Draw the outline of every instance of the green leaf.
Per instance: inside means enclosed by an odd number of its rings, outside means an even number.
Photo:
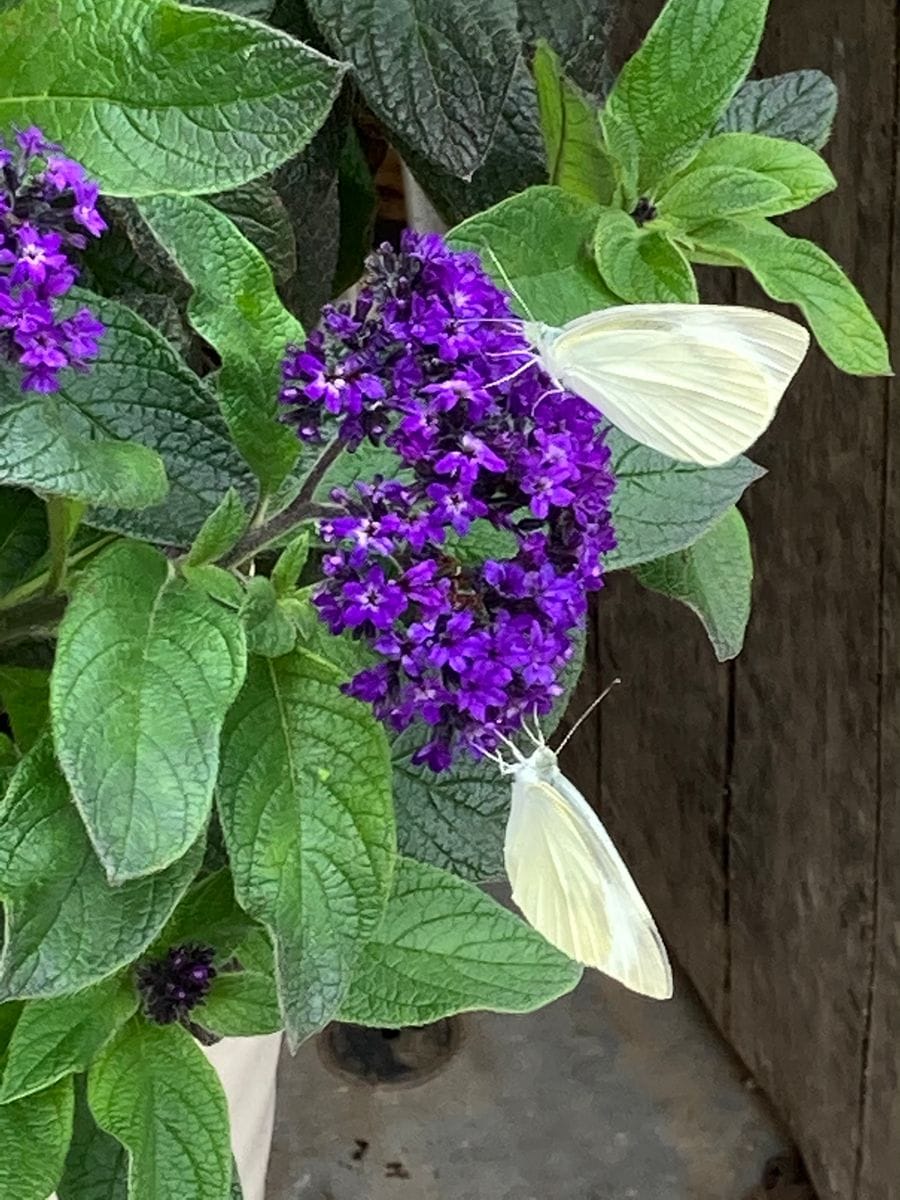
[[[199,868],[203,855],[202,840],[164,873],[111,888],[96,858],[55,758],[49,734],[38,742],[18,767],[0,807],[0,894],[5,900],[6,938],[0,962],[0,998],[52,998],[88,987],[132,962],[156,937]]]
[[[222,501],[203,524],[185,560],[187,566],[203,565],[222,556],[235,545],[246,528],[248,521],[248,516],[238,495],[233,489],[229,489]]]
[[[750,270],[766,293],[775,300],[796,304],[806,318],[821,348],[839,368],[853,375],[885,375],[891,373],[889,353],[885,337],[863,298],[836,262],[814,243],[793,238],[763,219],[715,222],[695,231],[691,238],[700,250],[724,256]]]
[[[47,547],[47,522],[44,504],[31,492],[13,488],[0,488],[0,597],[6,593],[21,580],[40,559]]]
[[[88,1106],[86,1096],[86,1079],[78,1077],[75,1088],[75,1114],[72,1140],[66,1160],[65,1171],[57,1189],[58,1200],[127,1200],[127,1153],[122,1145],[98,1127]]]
[[[272,571],[271,580],[276,593],[280,598],[295,589],[300,575],[307,560],[310,546],[309,530],[304,530],[292,540],[281,554]]]
[[[608,288],[629,303],[695,303],[699,297],[692,269],[681,250],[662,233],[639,228],[630,215],[618,209],[607,208],[600,211],[594,234],[594,256],[600,274]]]
[[[661,214],[679,221],[688,228],[723,217],[743,215],[774,216],[804,207],[835,188],[837,183],[827,164],[816,152],[798,143],[747,133],[725,133],[712,138],[704,145],[686,174],[679,178],[659,199],[658,206]]]
[[[549,182],[592,203],[610,204],[615,188],[615,175],[612,164],[604,148],[598,110],[593,102],[564,76],[557,56],[547,43],[541,42],[538,46],[533,65],[542,130],[547,150]]]
[[[400,143],[408,144],[432,162],[459,176],[468,177],[482,163],[494,133],[515,66],[519,49],[515,0],[487,0],[476,7],[465,0],[420,0],[413,6],[402,0],[308,0],[307,8],[335,54],[353,64],[355,78],[369,106]]]
[[[184,578],[190,585],[235,611],[239,611],[243,606],[245,598],[245,589],[236,576],[229,571],[214,564],[207,563],[195,567],[181,564],[181,572]]]
[[[745,82],[718,123],[715,132],[736,131],[759,134],[796,141],[817,151],[828,142],[837,108],[838,88],[828,76],[817,70],[799,70],[769,78]]]
[[[277,283],[286,283],[297,270],[297,246],[291,219],[284,202],[269,179],[256,179],[234,190],[208,195],[205,199],[231,220],[243,235],[259,252],[266,261]]]
[[[98,1125],[127,1148],[129,1159],[129,1200],[160,1200],[164,1197],[188,1197],[192,1200],[221,1200],[228,1195],[233,1173],[226,1099],[217,1075],[189,1034],[179,1025],[157,1026],[133,1018],[117,1036],[89,1071],[88,1102]]]
[[[517,0],[520,28],[524,41],[532,47],[545,40],[559,58],[562,70],[579,88],[592,95],[602,95],[613,81],[607,54],[611,32],[617,13],[616,0]]]
[[[81,0],[74,10],[68,0],[27,0],[4,17],[0,30],[0,56],[7,65],[0,82],[0,123],[6,126],[38,125],[86,167],[109,195],[144,196],[159,192],[198,193],[235,187],[278,165],[301,149],[323,121],[337,93],[343,68],[276,30],[205,9],[188,9],[166,0]]]
[[[46,1090],[0,1107],[0,1194],[4,1200],[44,1200],[54,1190],[62,1175],[73,1124],[73,1087],[71,1079],[64,1079]]]
[[[514,287],[527,309],[523,316],[558,325],[590,311],[622,302],[604,286],[590,252],[589,246],[601,209],[554,186],[532,188],[457,226],[448,237],[453,249],[479,251],[485,268],[502,288]]]
[[[36,742],[48,719],[49,695],[49,672],[43,669],[0,665],[0,700],[12,726],[14,736],[19,750],[24,754]]]
[[[191,887],[178,906],[157,941],[156,949],[163,950],[182,944],[192,942],[214,947],[218,961],[229,959],[246,936],[259,928],[237,903],[230,871],[226,868],[220,868],[200,880]]]
[[[295,1044],[333,1017],[346,989],[361,946],[379,924],[390,888],[395,852],[395,831],[391,801],[388,751],[384,731],[366,706],[340,693],[339,673],[315,656],[301,650],[275,660],[251,659],[247,681],[226,722],[218,795],[219,811],[240,904],[270,929],[275,944],[281,1006],[290,1041]]]
[[[51,708],[56,750],[91,839],[113,883],[160,871],[186,853],[208,821],[219,760],[218,742],[223,719],[244,678],[246,649],[239,616],[189,586],[175,574],[169,561],[153,547],[124,541],[113,544],[92,562],[80,578],[59,628],[57,655],[51,681]]]
[[[400,860],[384,921],[372,941],[366,946],[340,1013],[342,1019],[365,1025],[394,1027],[424,1024],[455,1013],[480,1009],[519,1013],[532,1011],[573,989],[583,969],[557,950],[521,919],[469,883],[435,867],[406,858]]]
[[[245,604],[241,614],[245,625],[249,653],[262,655],[268,658],[278,658],[292,650],[296,640],[296,628],[279,603],[279,599],[271,580],[263,576],[255,576],[248,581]]]
[[[51,396],[22,392],[18,370],[3,366],[0,370],[0,484],[21,484],[45,494],[60,495],[95,503],[115,504],[123,508],[140,508],[159,503],[167,493],[166,473],[159,455],[150,449],[132,443],[109,439],[71,403],[70,396],[81,389],[85,377],[70,374],[61,392]],[[107,379],[103,374],[96,383],[101,394]]]
[[[255,472],[266,494],[276,491],[296,462],[300,446],[294,432],[277,422],[277,400],[281,379],[281,365],[286,345],[304,341],[303,329],[283,306],[276,292],[271,271],[264,258],[223,213],[199,198],[162,196],[144,200],[140,205],[141,214],[194,289],[187,311],[193,328],[216,349],[223,363],[216,377],[219,402],[236,445]]]
[[[721,467],[703,468],[693,464],[677,462],[632,440],[618,430],[610,429],[607,440],[612,449],[614,469],[618,483],[612,502],[612,518],[619,545],[605,559],[608,569],[617,569],[655,560],[691,545],[738,500],[747,487],[763,475],[764,470],[746,458],[740,457]]]
[[[718,660],[723,662],[740,654],[750,613],[753,568],[749,537],[744,521],[736,508],[732,508],[690,547],[661,559],[639,565],[634,574],[644,586],[684,603],[698,615],[708,633]]]
[[[86,499],[112,506],[91,510],[88,524],[154,541],[189,546],[202,523],[232,485],[248,503],[253,501],[256,486],[246,465],[231,442],[212,393],[185,364],[161,334],[123,305],[80,291],[78,301],[89,304],[107,326],[98,363],[88,375],[69,372],[62,390],[54,399],[68,426],[87,445],[124,457],[129,472],[122,481],[101,462],[96,465],[103,494],[85,494]],[[170,486],[165,503],[136,513],[122,511],[141,478],[130,464],[152,458],[154,489],[140,501],[145,506],[165,496],[156,450],[164,463]],[[22,447],[43,457],[50,453],[46,474],[50,474],[53,460],[60,451],[36,443]],[[78,497],[82,492],[71,490],[63,473],[59,487],[34,482],[35,487]],[[95,439],[112,437],[130,440],[128,445]],[[0,417],[0,445],[5,433]],[[64,460],[57,470],[66,471]]]
[[[212,3],[207,3],[207,0],[185,0],[186,3],[193,6],[217,8],[241,17],[249,17],[264,20],[270,16],[275,6],[275,0],[216,0]]]
[[[15,1028],[9,1046],[0,1089],[0,1106],[46,1088],[67,1075],[85,1071],[96,1055],[137,1009],[138,1000],[132,978],[119,976],[105,980],[74,995],[28,1003]]]
[[[691,160],[732,99],[756,57],[769,0],[668,0],[641,47],[624,66],[607,100],[602,123],[614,141],[618,138],[636,139],[640,147],[639,194],[653,194],[656,184]]]
[[[697,168],[692,164],[691,169],[660,197],[658,208],[661,216],[688,231],[714,218],[747,215],[761,215],[788,210],[792,207],[790,190],[778,181],[741,167],[713,166]]]
[[[246,1037],[277,1032],[283,1028],[276,987],[272,976],[260,972],[245,970],[218,974],[202,1007],[195,1010],[193,1017],[202,1027],[222,1037]]]

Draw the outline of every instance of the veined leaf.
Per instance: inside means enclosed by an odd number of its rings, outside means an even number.
[[[658,560],[636,566],[635,575],[644,586],[684,603],[698,615],[708,634],[719,662],[736,657],[741,650],[750,613],[753,567],[749,536],[743,519],[736,508],[732,508],[689,548]]]
[[[476,6],[461,0],[420,0],[413,6],[403,0],[308,0],[308,10],[335,54],[353,64],[355,77],[370,107],[402,144],[407,144],[434,163],[459,176],[468,177],[482,163],[496,127],[518,56],[517,14],[514,0],[487,0]]]
[[[612,500],[612,517],[618,540],[618,547],[605,558],[607,569],[611,570],[655,560],[691,545],[735,504],[747,487],[764,474],[764,470],[746,458],[740,457],[722,467],[704,468],[693,464],[676,462],[632,440],[618,430],[611,429],[608,435],[618,484]]]
[[[549,182],[592,203],[609,204],[612,200],[615,187],[615,172],[603,144],[598,107],[563,75],[558,57],[546,42],[540,42],[533,63],[542,130],[547,150]]]
[[[272,183],[265,179],[256,179],[239,188],[206,196],[206,200],[231,220],[245,238],[258,250],[269,266],[277,284],[287,283],[297,271],[297,250],[296,239],[290,215],[284,202]]]
[[[234,876],[236,895],[245,909],[269,928],[274,940],[281,1007],[289,1038],[295,1044],[333,1018],[346,990],[361,946],[380,922],[390,887],[396,847],[387,743],[383,730],[366,706],[340,693],[340,673],[316,656],[299,649],[281,659],[251,659],[246,685],[228,715],[223,738],[222,766],[217,791],[220,817]]]
[[[448,237],[452,248],[478,251],[485,269],[503,289],[513,286],[527,309],[522,316],[558,325],[593,310],[621,303],[621,299],[610,292],[600,277],[589,248],[601,208],[554,186],[533,187],[458,225]]]
[[[609,289],[628,303],[695,303],[698,298],[696,282],[690,265],[681,250],[662,233],[639,228],[631,216],[619,209],[605,208],[600,212],[594,232],[594,257],[601,276]]]
[[[797,305],[805,317],[824,352],[842,370],[855,375],[883,375],[891,373],[888,347],[883,333],[861,295],[837,263],[821,248],[809,241],[793,238],[764,219],[717,221],[694,232],[691,238],[702,252],[708,251],[749,269],[767,294],[776,300]]]
[[[530,1012],[570,991],[579,981],[583,969],[549,944],[524,921],[471,884],[433,866],[405,858],[399,861],[393,892],[382,924],[363,952],[350,989],[341,1006],[340,1018],[365,1025],[394,1027],[423,1024],[459,1012],[481,1009],[505,1012]]]
[[[46,1200],[62,1176],[66,1154],[72,1132],[73,1114],[73,1087],[71,1079],[64,1079],[46,1090],[0,1107],[0,1194],[4,1200]]]
[[[26,0],[5,15],[0,30],[0,56],[6,65],[0,84],[0,124],[24,127],[37,124],[100,181],[105,194],[136,197],[167,191],[188,194],[237,187],[299,152],[325,118],[340,84],[342,67],[275,29],[203,8],[185,8],[169,0],[57,0]]]
[[[218,742],[224,716],[241,685],[245,670],[245,640],[238,616],[177,577],[168,559],[152,547],[122,541],[114,544],[94,560],[80,578],[59,629],[58,650],[51,682],[51,709],[57,753],[94,846],[112,881],[119,882],[156,872],[181,858],[197,840],[209,817],[219,760]]]
[[[146,199],[139,206],[144,218],[194,289],[187,312],[194,329],[217,350],[223,363],[216,376],[218,400],[237,447],[256,473],[266,494],[276,490],[296,462],[300,446],[294,432],[277,422],[277,400],[281,379],[281,363],[288,343],[302,344],[305,335],[298,321],[281,305],[268,264],[225,214],[199,198],[163,196]]]
[[[0,1105],[8,1104],[47,1087],[65,1076],[85,1071],[96,1055],[137,1009],[138,999],[132,978],[113,977],[73,995],[50,1000],[34,1001],[27,1004],[15,1027],[8,1049],[0,1090]]]
[[[735,131],[762,134],[775,138],[788,139],[818,150],[827,143],[837,110],[838,92],[834,82],[819,70],[799,70],[769,78],[744,82],[716,127],[716,132]]]
[[[233,489],[229,489],[220,505],[215,509],[203,524],[185,560],[185,564],[189,567],[202,566],[220,557],[233,547],[244,531],[248,522],[248,516],[237,494]]]
[[[163,1197],[189,1197],[193,1200],[226,1200],[233,1175],[226,1099],[216,1073],[188,1032],[178,1025],[158,1026],[133,1018],[90,1068],[87,1099],[98,1125],[125,1146],[128,1152],[128,1200],[159,1200]]]
[[[79,1077],[75,1082],[75,1113],[72,1139],[66,1160],[65,1171],[57,1189],[58,1200],[128,1200],[127,1171],[127,1153],[122,1144],[98,1127],[87,1103],[85,1077]]]
[[[194,1019],[205,1028],[223,1037],[246,1037],[278,1032],[283,1026],[276,987],[272,976],[251,969],[218,974],[202,1007],[196,1010]]]
[[[199,868],[203,855],[202,842],[164,872],[111,888],[94,853],[55,758],[50,737],[46,734],[21,762],[0,805],[0,895],[4,899],[5,939],[0,964],[0,998],[50,998],[67,995],[94,984],[132,962],[157,936]]]
[[[739,167],[721,166],[695,167],[693,163],[691,168],[659,197],[658,208],[661,216],[688,231],[713,219],[732,216],[763,215],[791,207],[791,192],[780,181]]]
[[[735,94],[756,57],[769,0],[668,0],[641,47],[623,67],[607,101],[602,120],[612,142],[635,139],[639,147],[640,166],[637,184],[639,194],[653,195],[657,183],[689,163]]]

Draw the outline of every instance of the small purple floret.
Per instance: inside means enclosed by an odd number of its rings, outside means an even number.
[[[138,987],[143,999],[144,1009],[148,1018],[157,1024],[168,1024],[185,1020],[196,1006],[203,1003],[217,974],[213,961],[216,953],[210,947],[192,944],[185,944],[170,949],[165,956],[143,964],[137,970]]]

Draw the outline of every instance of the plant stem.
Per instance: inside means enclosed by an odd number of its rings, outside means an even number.
[[[344,449],[343,442],[335,440],[326,447],[304,481],[295,499],[284,509],[258,528],[251,527],[230,553],[222,559],[220,565],[227,567],[240,566],[302,522],[338,515],[343,511],[338,506],[314,501],[313,496],[330,467]]]
[[[74,531],[71,527],[72,523],[70,518],[71,510],[70,502],[65,497],[51,496],[46,499],[46,506],[49,540],[50,567],[48,573],[45,590],[48,595],[52,596],[62,591],[64,586],[67,568],[67,552],[71,536]]]
[[[14,608],[38,593],[48,590],[48,584],[51,572],[47,570],[12,589],[0,599],[0,611]],[[67,557],[67,569],[82,562],[116,539],[117,535],[110,533]]]

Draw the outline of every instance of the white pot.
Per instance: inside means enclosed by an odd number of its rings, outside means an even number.
[[[244,1038],[227,1038],[203,1051],[221,1078],[228,1103],[231,1128],[232,1145],[245,1200],[265,1200],[265,1184],[271,1146],[275,1112],[277,1070],[282,1040],[282,1033]]]
[[[264,1200],[266,1176],[270,1152],[275,1112],[276,1080],[282,1037],[281,1033],[244,1038],[227,1038],[203,1051],[218,1073],[228,1101],[233,1151],[242,1185],[244,1200]],[[189,1196],[180,1200],[193,1200]]]

